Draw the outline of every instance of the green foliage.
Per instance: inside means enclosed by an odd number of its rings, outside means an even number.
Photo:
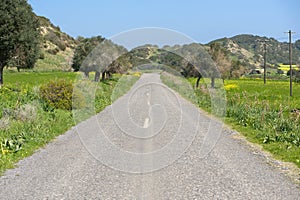
[[[1,34],[0,41],[0,85],[3,81],[2,74],[4,66],[15,66],[19,68],[32,68],[37,60],[39,53],[39,46],[40,42],[39,38],[40,34],[38,30],[39,24],[37,19],[33,12],[31,7],[26,0],[2,0],[0,3],[0,36]]]
[[[199,71],[205,75],[209,76],[216,71],[212,68],[216,68],[213,61],[202,45],[193,43],[195,44],[184,45],[182,46],[176,45],[172,47],[167,46],[161,49],[156,46],[150,45],[145,45],[135,48],[119,57],[114,63],[108,67],[108,70],[114,72],[123,72],[126,70],[142,66],[153,66],[157,65],[164,66],[168,68],[177,73],[181,73],[185,77],[197,77],[200,75]],[[200,69],[202,70],[197,70],[196,67]],[[195,63],[198,66],[194,66]]]
[[[71,110],[72,108],[72,101],[73,87],[72,82],[71,82],[64,80],[54,80],[47,83],[45,84],[40,87],[40,95],[41,97],[46,103],[51,108],[67,110]]]
[[[44,52],[44,58],[42,59],[38,59],[34,68],[33,71],[38,72],[51,72],[58,71],[56,72],[65,71],[71,71],[70,63],[71,63],[73,49],[67,49],[64,51],[60,51],[54,50],[58,52],[55,55],[48,52],[48,50],[52,50],[50,49],[49,49]]]
[[[189,84],[188,80],[183,77],[174,76],[174,75],[164,72],[161,74],[161,78],[162,82],[172,89],[180,94],[185,98],[192,102],[192,103],[197,104],[197,102],[194,90],[190,83]]]
[[[295,47],[299,50],[300,50],[300,40],[297,40],[295,43]]]
[[[50,20],[44,17],[40,16],[35,16],[38,20],[40,25],[39,30],[41,36],[40,41],[41,53],[39,54],[39,58],[35,64],[34,71],[72,71],[71,67],[73,54],[76,46],[77,46],[78,41],[73,38],[67,34],[61,31],[59,27],[52,24]]]
[[[251,140],[264,146],[265,149],[269,150],[277,156],[282,159],[293,162],[300,167],[300,163],[296,161],[300,159],[300,116],[298,111],[300,103],[300,85],[294,85],[294,97],[289,97],[289,81],[282,81],[268,80],[267,85],[264,85],[262,80],[229,80],[225,81],[225,89],[227,92],[227,109],[226,113],[227,121],[234,125],[237,128]],[[202,84],[201,89],[196,89],[196,92],[200,107],[210,112],[211,102],[209,94]]]
[[[47,49],[46,52],[50,54],[55,55],[59,52],[59,48],[55,47],[57,48],[49,49]]]
[[[97,82],[99,81],[100,73],[104,74],[105,73],[110,73],[110,71],[108,71],[108,66],[118,59],[118,57],[126,53],[127,51],[124,47],[113,43],[113,42],[109,40],[105,40],[100,43],[92,51],[86,58],[82,64],[80,68],[80,71],[87,73],[92,72],[96,72],[95,81]]]
[[[108,100],[113,102],[122,96],[128,91],[130,90],[130,89],[139,78],[140,76],[140,74],[136,73],[132,75],[124,75],[117,79],[118,80],[117,83],[115,79],[113,82],[114,88],[111,97],[112,98]],[[106,85],[106,88],[103,88],[103,90],[99,90],[98,92],[104,92],[108,90],[111,90],[111,86]],[[102,96],[104,95],[99,95]]]
[[[75,50],[74,54],[72,67],[75,71],[79,71],[80,68],[82,63],[92,50],[99,44],[104,40],[104,38],[100,36],[96,36],[98,37],[86,38],[80,38],[79,43]]]
[[[44,38],[57,46],[58,46],[59,49],[63,51],[67,50],[66,49],[66,45],[62,39],[61,41],[60,34],[55,34],[60,32],[50,32],[44,36]]]
[[[17,161],[34,153],[36,149],[40,148],[50,141],[58,135],[63,133],[74,126],[74,119],[71,111],[59,109],[43,109],[46,105],[41,101],[39,88],[44,87],[53,80],[60,83],[63,89],[70,88],[71,83],[76,77],[76,73],[57,72],[47,73],[9,72],[4,74],[7,82],[4,86],[0,87],[0,174],[6,169],[13,167]],[[93,109],[99,112],[112,102],[110,98],[116,84],[120,77],[116,76],[101,83],[86,82],[85,84],[94,85],[96,88],[95,100]],[[74,99],[79,98],[79,102],[87,103],[87,99],[82,94],[77,93],[78,97],[76,97],[76,91],[73,97]],[[79,104],[78,107],[86,108],[84,104]]]

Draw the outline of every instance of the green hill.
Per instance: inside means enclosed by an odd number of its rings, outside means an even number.
[[[40,57],[37,62],[34,68],[35,71],[71,71],[71,66],[75,47],[76,48],[78,41],[67,34],[61,31],[59,27],[52,24],[49,19],[41,16],[37,16],[39,20],[40,24],[40,31],[42,40],[41,41],[41,52]]]
[[[267,62],[269,66],[274,66],[278,67],[279,64],[285,63],[289,63],[289,46],[287,42],[280,42],[273,38],[270,38],[245,34],[239,35],[229,38],[224,38],[213,41],[208,44],[214,43],[218,43],[229,52],[232,59],[236,59],[244,63],[250,67],[254,68],[261,67],[263,63],[263,56],[264,52],[263,41],[267,40]],[[293,63],[300,64],[300,39],[293,44]]]

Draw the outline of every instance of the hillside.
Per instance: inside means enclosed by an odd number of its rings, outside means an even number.
[[[167,46],[160,48],[154,45],[144,45],[136,48],[129,52],[126,60],[126,55],[122,56],[122,60],[113,64],[110,69],[114,72],[119,72],[121,73],[133,67],[146,63],[156,63],[168,66],[185,76],[194,76],[198,74],[190,68],[192,63],[187,63],[183,57],[193,55],[201,59],[196,63],[200,63],[206,60],[201,69],[205,71],[205,67],[210,65],[211,61],[214,61],[223,78],[237,78],[243,75],[248,74],[254,69],[263,67],[263,62],[264,46],[263,41],[267,40],[267,67],[268,73],[274,74],[278,73],[278,66],[285,66],[281,63],[289,63],[289,47],[287,42],[280,42],[272,38],[249,35],[238,35],[231,38],[224,38],[213,41],[205,45],[193,44],[183,45]],[[299,67],[300,61],[300,39],[293,46],[293,60]],[[287,73],[289,68],[283,70]],[[208,55],[212,58],[213,59],[208,59]]]
[[[272,38],[263,37],[251,35],[243,34],[239,35],[229,38],[224,38],[213,41],[207,45],[214,43],[218,43],[229,52],[231,59],[235,59],[238,60],[246,65],[251,68],[257,68],[262,66],[263,62],[263,56],[264,52],[263,41],[267,40],[267,65],[275,67],[282,63],[289,63],[289,46],[287,42],[280,42]],[[293,63],[300,64],[300,39],[293,44]]]
[[[264,50],[262,41],[267,40],[267,62],[268,68],[273,68],[273,72],[276,73],[277,67],[283,63],[289,63],[289,48],[287,42],[280,42],[272,38],[263,37],[251,35],[243,34],[228,38],[224,38],[216,40],[202,46],[200,52],[204,49],[208,52],[217,65],[223,77],[238,77],[249,72],[253,69],[262,67]],[[40,30],[42,38],[42,51],[40,57],[35,66],[35,71],[58,71],[56,70],[68,71],[72,70],[71,66],[75,49],[81,42],[62,32],[59,27],[52,24],[48,18],[38,16],[40,23]],[[183,45],[168,46],[161,48],[157,46],[148,44],[138,47],[120,58],[119,61],[114,62],[110,67],[113,72],[123,72],[132,67],[147,63],[159,63],[171,66],[175,69],[184,73],[185,69],[190,67],[175,54],[184,50],[192,51],[196,51],[193,44]],[[293,62],[298,65],[300,64],[300,39],[293,44]]]
[[[59,27],[52,24],[49,19],[41,16],[36,16],[39,20],[40,24],[40,31],[42,40],[41,45],[41,51],[40,58],[37,62],[35,66],[34,70],[39,71],[57,71],[55,70],[70,71],[71,69],[72,59],[73,57],[75,47],[76,48],[78,41],[73,38],[67,34],[62,32]]]

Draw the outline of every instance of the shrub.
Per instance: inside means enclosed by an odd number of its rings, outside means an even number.
[[[40,58],[41,60],[45,59],[45,53],[44,52],[40,52],[39,56],[39,60]]]
[[[14,118],[17,120],[24,121],[22,122],[27,121],[32,121],[36,118],[37,112],[36,107],[34,105],[30,104],[26,104],[22,106],[19,109],[15,110],[14,114]]]
[[[45,34],[45,39],[56,45],[60,50],[65,51],[66,47],[65,42],[64,44],[64,40],[63,42],[60,37],[60,33],[58,32],[51,32],[53,31],[49,32],[46,36]]]
[[[3,129],[1,130],[6,130],[8,128],[10,123],[9,118],[1,118],[0,121],[0,130]]]
[[[53,80],[48,83],[41,86],[40,89],[40,96],[46,103],[48,105],[53,108],[67,110],[71,110],[72,108],[72,101],[73,85],[72,83],[65,80]]]
[[[79,89],[75,88],[74,90],[73,97],[73,109],[79,109],[83,108],[87,106],[86,101],[86,99],[83,93]]]
[[[60,50],[56,47],[57,48],[51,49],[46,50],[49,54],[56,55],[59,51]]]

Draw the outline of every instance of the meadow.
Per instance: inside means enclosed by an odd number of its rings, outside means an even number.
[[[209,113],[211,113],[246,137],[248,141],[261,145],[263,149],[270,152],[276,158],[285,161],[294,163],[300,168],[300,83],[293,83],[293,96],[290,98],[289,89],[289,81],[285,80],[267,80],[266,86],[263,82],[262,78],[246,78],[227,80],[215,79],[216,86],[213,90],[210,85],[210,79],[206,78],[202,79],[198,88],[195,87],[196,83],[196,78],[192,78],[186,79],[182,77],[177,77],[166,73],[162,73],[161,78],[164,83],[190,101]]]
[[[249,141],[260,144],[266,150],[272,153],[276,158],[294,163],[300,168],[300,84],[293,83],[293,96],[289,97],[289,82],[285,81],[267,80],[267,84],[265,86],[262,79],[240,79],[236,80],[224,80],[224,88],[226,92],[226,108],[225,121],[244,135]],[[202,82],[202,87],[195,89],[195,93],[198,99],[198,105],[205,110],[209,112],[211,111],[211,100],[208,92],[207,91],[207,87],[203,87],[204,82]],[[194,85],[196,79],[190,79],[191,83]]]
[[[54,139],[57,136],[68,130],[75,125],[72,110],[65,105],[72,104],[72,96],[73,88],[65,89],[65,85],[73,86],[78,74],[71,72],[25,72],[5,71],[4,76],[5,84],[0,87],[0,174],[4,172],[6,169],[14,167],[15,163],[19,160],[32,154],[38,149]],[[112,103],[112,101],[121,96],[138,80],[138,76],[128,76],[114,75],[112,78],[98,83],[94,83],[90,80],[86,80],[86,84],[91,84],[96,85],[95,99],[93,111],[99,112]],[[68,97],[67,101],[64,100],[61,108],[50,104],[42,98],[41,88],[45,88],[55,93],[55,86],[63,86],[63,92],[58,95],[54,95],[60,100]],[[114,89],[116,85],[121,85],[115,91]],[[114,99],[111,98],[114,91]],[[82,120],[90,116],[85,116]]]

